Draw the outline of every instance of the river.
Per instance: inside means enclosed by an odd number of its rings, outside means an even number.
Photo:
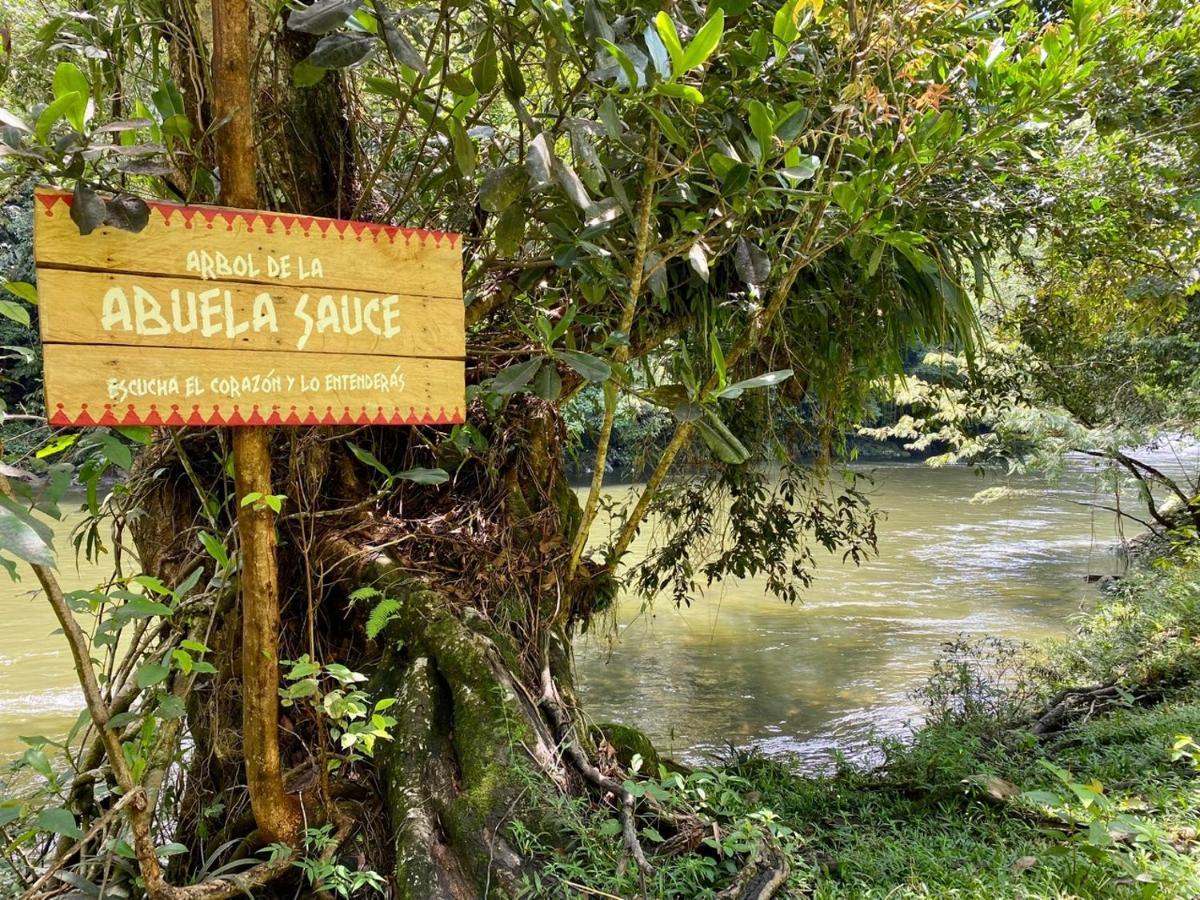
[[[666,599],[644,612],[639,601],[626,599],[617,610],[617,640],[582,638],[577,647],[581,692],[587,712],[598,722],[615,721],[641,727],[665,753],[694,763],[727,752],[730,745],[792,756],[810,770],[829,769],[838,751],[859,760],[870,756],[879,736],[901,736],[918,721],[920,709],[911,694],[929,674],[931,661],[943,643],[963,633],[1032,641],[1070,631],[1074,617],[1093,600],[1097,589],[1086,577],[1119,572],[1114,516],[1089,506],[1099,498],[1086,464],[1076,461],[1055,484],[1036,477],[980,476],[967,467],[932,468],[911,463],[855,466],[875,479],[867,494],[888,517],[879,527],[879,556],[857,567],[817,550],[818,572],[801,605],[791,606],[765,594],[763,581],[752,579],[713,586],[688,608],[677,609]],[[1008,497],[986,504],[969,502],[982,488],[1009,487]]]
[[[1081,505],[1097,498],[1090,483],[1076,470],[1053,485],[1036,478],[981,477],[962,467],[931,469],[916,463],[856,467],[873,475],[872,501],[888,514],[880,529],[879,556],[859,567],[820,557],[817,578],[802,604],[791,607],[764,595],[762,584],[752,579],[713,587],[688,609],[676,610],[665,600],[646,613],[632,600],[617,609],[618,642],[583,637],[578,645],[581,691],[595,721],[619,721],[643,727],[669,754],[695,761],[719,752],[730,743],[797,755],[809,767],[826,767],[834,750],[860,756],[874,735],[900,735],[919,713],[909,694],[923,679],[940,644],[962,632],[1034,639],[1069,631],[1073,616],[1095,597],[1084,576],[1118,571],[1112,516]],[[80,703],[67,650],[50,611],[28,574],[15,586],[0,573],[0,758],[22,751],[21,735],[61,735],[75,718]],[[58,526],[63,581],[68,588],[92,587],[105,577],[105,567],[76,566],[70,555],[69,521]],[[986,506],[968,502],[980,489],[1002,484],[1018,492]]]

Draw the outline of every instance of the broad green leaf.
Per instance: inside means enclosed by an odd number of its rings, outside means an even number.
[[[469,178],[474,175],[477,159],[477,152],[473,141],[462,124],[455,118],[451,117],[447,122],[453,148],[456,166],[463,176]]]
[[[439,485],[445,483],[449,480],[449,474],[441,468],[413,468],[396,473],[396,479],[409,481],[423,485]]]
[[[169,617],[173,615],[173,609],[160,602],[151,600],[145,597],[133,596],[114,610],[113,615],[114,619],[123,622],[135,619],[142,619],[156,616],[161,617]]]
[[[224,570],[230,568],[230,558],[227,551],[219,540],[214,536],[207,532],[201,531],[199,534],[199,539],[205,549]]]
[[[16,322],[24,326],[29,326],[32,322],[27,308],[16,302],[4,299],[0,299],[0,315]]]
[[[47,526],[33,518],[26,510],[13,500],[0,496],[0,551],[5,551],[31,564],[50,567],[54,565],[53,544],[53,533]]]
[[[466,75],[462,73],[451,73],[446,75],[444,80],[447,87],[455,94],[461,97],[468,97],[476,92],[475,86],[471,79]]]
[[[641,81],[634,63],[628,54],[620,47],[610,41],[601,39],[600,43],[619,65],[624,77],[623,87],[635,87],[640,85]]]
[[[498,78],[499,69],[494,36],[490,27],[485,30],[476,51],[476,57],[471,69],[471,77],[477,90],[482,94],[488,93],[495,88]]]
[[[74,434],[60,435],[54,438],[45,446],[41,448],[36,452],[35,456],[40,459],[55,455],[68,449],[76,444],[81,436],[78,432]]]
[[[353,455],[362,463],[369,466],[382,474],[386,477],[391,477],[391,473],[385,465],[381,462],[369,451],[351,442],[347,442],[347,445]]]
[[[589,381],[596,382],[606,381],[612,374],[611,366],[606,361],[587,353],[574,350],[559,350],[555,354],[580,375]]]
[[[677,30],[669,14],[664,11],[659,11],[656,16],[654,22],[658,34],[669,54],[672,64],[672,73],[675,78],[683,72],[682,64],[684,53]]]
[[[35,136],[40,143],[46,143],[50,132],[56,123],[65,116],[72,107],[83,102],[82,95],[73,92],[57,98],[45,107],[39,116],[35,128]]]
[[[424,76],[428,75],[428,69],[422,56],[406,34],[395,22],[395,17],[387,12],[380,0],[373,0],[373,4],[385,43],[393,57],[402,64]]]
[[[787,0],[776,13],[773,22],[773,35],[782,45],[790,45],[798,35],[798,20],[800,12],[799,0]]]
[[[493,236],[497,251],[503,256],[511,256],[517,253],[524,238],[527,218],[522,204],[514,203],[503,212],[498,221]]]
[[[704,415],[695,420],[695,427],[711,451],[723,462],[739,466],[749,460],[750,453],[741,441],[731,432],[713,411],[705,410]]]
[[[790,368],[771,372],[731,384],[718,394],[719,399],[733,399],[741,395],[745,390],[771,386],[781,383],[792,377],[795,373]]]
[[[800,157],[799,161],[796,165],[788,166],[781,170],[784,175],[790,179],[797,182],[808,180],[812,178],[820,168],[821,162],[819,158],[815,156],[808,156],[806,157]]]
[[[526,170],[516,165],[504,165],[491,170],[484,178],[479,191],[480,206],[486,211],[497,214],[508,208],[525,190],[529,183],[529,177]]]
[[[90,86],[87,79],[75,64],[68,62],[58,63],[53,79],[52,87],[56,99],[73,96],[77,98],[67,109],[65,114],[76,131],[82,132],[88,117],[87,111],[90,104]]]
[[[317,84],[323,80],[328,70],[323,67],[313,65],[304,59],[295,64],[292,73],[293,84],[300,88],[310,87]]]
[[[662,83],[655,86],[655,92],[661,94],[683,100],[698,105],[704,102],[704,95],[694,86],[675,83]]]
[[[333,69],[349,67],[364,60],[373,53],[377,45],[377,39],[372,35],[357,33],[334,33],[321,38],[313,50],[304,61],[312,66]]]
[[[548,359],[538,372],[533,381],[532,389],[534,394],[543,399],[552,402],[558,399],[561,393],[562,383],[556,365]]]
[[[103,199],[82,181],[77,181],[74,191],[70,214],[70,218],[77,226],[81,235],[87,235],[102,225],[107,217],[107,209]]]
[[[81,838],[83,834],[76,821],[75,817],[69,810],[62,808],[49,808],[40,810],[37,816],[37,824],[40,829],[74,839]]]
[[[758,147],[757,155],[760,167],[771,153],[774,133],[773,118],[768,108],[761,101],[751,100],[748,105],[750,127]]]
[[[146,689],[160,683],[166,679],[169,673],[168,665],[161,663],[152,662],[142,665],[138,670],[136,676],[136,683],[141,689]]]
[[[679,66],[680,70],[677,74],[681,75],[703,65],[717,48],[723,34],[724,24],[724,14],[723,10],[718,9],[702,27],[684,50]]]
[[[341,27],[360,8],[362,0],[316,0],[310,6],[291,11],[286,24],[289,29],[315,35],[322,35]]]
[[[132,466],[133,458],[131,448],[112,434],[99,433],[95,435],[105,458],[114,465],[121,469],[127,470]]]
[[[538,356],[529,360],[509,366],[496,375],[492,383],[492,391],[504,395],[516,393],[527,385],[533,378],[545,357]]]
[[[38,301],[37,293],[33,285],[26,282],[14,281],[8,281],[4,283],[4,289],[28,303],[36,305]]]

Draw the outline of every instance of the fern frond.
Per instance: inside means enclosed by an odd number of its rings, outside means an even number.
[[[376,604],[369,615],[366,626],[366,632],[369,639],[373,640],[378,636],[399,610],[401,606],[400,601],[394,598],[384,597],[380,602]]]

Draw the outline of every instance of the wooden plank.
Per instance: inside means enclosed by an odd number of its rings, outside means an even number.
[[[280,285],[260,285],[55,269],[41,269],[38,276],[39,306],[43,342],[50,343],[125,345],[242,350],[301,351],[305,353],[346,353],[455,358],[465,357],[464,310],[461,300],[390,295],[385,296]]]
[[[147,227],[137,234],[102,226],[84,237],[70,218],[70,193],[39,187],[34,201],[35,251],[37,266],[151,274],[175,277],[312,287],[353,289],[362,292],[462,299],[461,239],[456,234],[304,216],[206,206],[186,206],[153,202]]]
[[[116,425],[405,424],[444,424],[464,421],[464,363],[460,361],[370,356],[197,349],[142,348],[135,349],[47,343],[44,347],[46,405],[52,426]]]

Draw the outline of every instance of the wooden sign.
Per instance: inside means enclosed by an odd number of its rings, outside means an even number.
[[[463,422],[465,349],[460,240],[456,234],[258,211],[151,203],[149,225],[137,234],[105,226],[83,236],[70,218],[71,193],[40,187],[35,198],[35,246],[48,418],[56,426],[115,425],[426,424]]]

